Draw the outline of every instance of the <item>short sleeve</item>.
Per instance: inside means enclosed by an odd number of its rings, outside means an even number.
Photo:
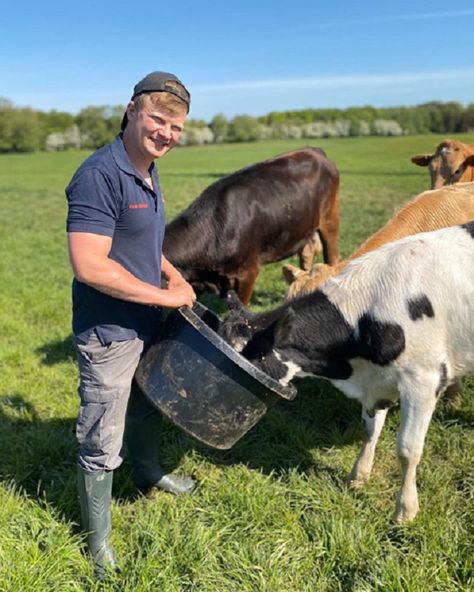
[[[121,199],[110,180],[103,172],[96,168],[91,167],[78,170],[66,190],[66,194],[68,202],[67,232],[86,232],[109,236],[113,236],[116,222],[119,216]]]

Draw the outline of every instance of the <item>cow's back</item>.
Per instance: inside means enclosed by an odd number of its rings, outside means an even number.
[[[342,312],[345,318],[352,326],[356,326],[361,316],[369,311],[373,318],[385,322],[398,323],[406,331],[407,353],[411,355],[410,347],[415,347],[420,354],[425,347],[427,356],[435,343],[447,344],[446,356],[453,352],[462,357],[451,361],[452,365],[462,364],[474,371],[474,279],[474,275],[466,273],[466,269],[474,269],[474,221],[461,226],[455,226],[431,232],[417,234],[383,246],[349,263],[339,276],[330,279],[320,288]]]
[[[186,209],[167,225],[164,244],[164,254],[176,265],[203,269],[210,268],[221,273],[232,273],[251,262],[262,264],[283,259],[297,252],[310,238],[318,226],[320,217],[332,204],[337,197],[339,182],[339,174],[334,164],[327,158],[321,149],[305,147],[244,168],[213,183]]]

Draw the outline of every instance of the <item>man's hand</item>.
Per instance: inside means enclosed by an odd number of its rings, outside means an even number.
[[[177,308],[183,304],[186,304],[191,307],[196,300],[196,295],[191,285],[187,282],[179,271],[162,255],[162,273],[167,277],[167,290],[171,293],[168,295],[175,295],[177,301],[181,301],[183,297],[186,301],[181,304],[176,304]]]
[[[175,308],[184,305],[192,307],[196,299],[196,295],[191,285],[182,278],[179,281],[179,278],[169,278],[167,291],[170,297],[170,302],[173,302]]]

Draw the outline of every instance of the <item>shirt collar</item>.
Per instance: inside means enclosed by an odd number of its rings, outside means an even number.
[[[150,188],[144,181],[140,173],[139,173],[131,162],[124,145],[123,138],[123,133],[121,132],[111,144],[111,149],[113,157],[117,165],[122,171],[135,177],[140,180],[145,187]],[[154,161],[149,169],[151,174],[155,188],[158,188],[158,182],[157,171]]]

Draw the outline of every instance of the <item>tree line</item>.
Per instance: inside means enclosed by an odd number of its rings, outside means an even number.
[[[310,109],[276,112],[271,112],[261,118],[243,114],[228,119],[222,114],[217,114],[209,121],[191,119],[187,122],[180,141],[180,145],[195,145],[291,138],[295,139],[379,135],[389,136],[432,133],[447,134],[466,132],[474,132],[474,103],[464,106],[456,102],[433,102],[407,107],[376,108],[369,106],[344,109]],[[0,153],[13,152],[55,151],[73,148],[95,149],[111,141],[119,130],[125,106],[90,106],[83,109],[76,115],[56,110],[47,112],[16,106],[7,98],[0,98]]]

